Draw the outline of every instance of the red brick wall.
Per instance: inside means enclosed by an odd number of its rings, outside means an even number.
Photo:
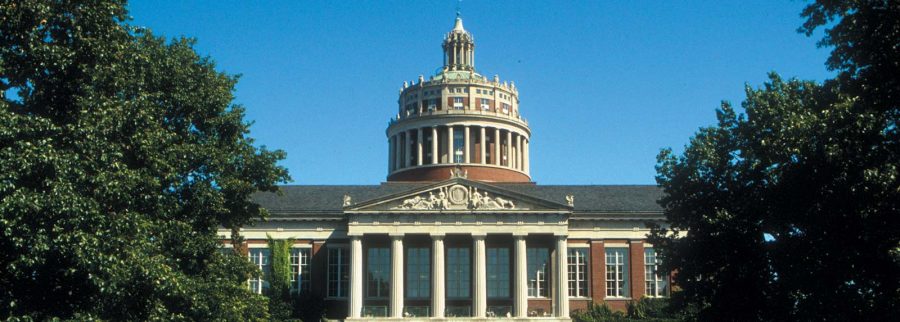
[[[636,300],[643,296],[645,289],[644,262],[644,248],[643,241],[632,241],[630,245],[630,275],[631,288],[630,286],[631,298]]]
[[[324,241],[314,241],[312,245],[311,256],[311,292],[316,296],[324,298],[327,294],[327,249],[323,247],[324,245]]]
[[[528,299],[528,314],[530,315],[532,311],[536,311],[541,312],[541,310],[548,313],[552,315],[553,314],[552,303],[552,299]],[[538,315],[540,316],[543,314],[539,313]]]
[[[492,182],[531,182],[530,178],[526,175],[513,170],[473,166],[460,166],[461,169],[467,171],[468,179],[473,180]],[[391,175],[386,179],[389,181],[439,181],[449,179],[450,175],[450,169],[457,167],[451,163],[446,166],[410,169],[395,173]]]
[[[591,302],[591,300],[585,299],[578,299],[576,300],[569,300],[569,306],[570,312],[587,310],[588,306]]]
[[[590,270],[591,296],[595,303],[601,303],[605,297],[606,293],[605,276],[605,248],[602,240],[591,240],[591,251],[590,256],[591,266]]]

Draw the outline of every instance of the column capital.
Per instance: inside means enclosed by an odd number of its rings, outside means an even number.
[[[513,232],[512,236],[513,234],[514,239],[520,239],[528,236],[529,234],[526,232]]]
[[[389,233],[390,238],[393,239],[401,239],[406,235],[403,233]]]
[[[442,239],[447,235],[443,232],[431,232],[430,235],[432,239]]]
[[[473,239],[478,240],[483,240],[486,238],[487,234],[485,233],[472,233],[471,235]]]

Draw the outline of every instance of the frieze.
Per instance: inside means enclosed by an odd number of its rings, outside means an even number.
[[[406,199],[402,200],[399,205],[391,208],[397,210],[520,210],[523,208],[518,208],[513,200],[504,199],[500,196],[492,196],[486,191],[480,191],[476,188],[456,184],[451,186],[443,187]]]

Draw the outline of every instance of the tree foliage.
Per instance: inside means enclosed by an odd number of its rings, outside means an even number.
[[[219,254],[218,225],[235,229],[266,213],[248,198],[256,190],[275,191],[275,184],[289,179],[285,169],[276,165],[285,153],[255,147],[248,135],[249,124],[243,121],[244,109],[232,103],[236,77],[216,71],[213,61],[194,52],[192,39],[177,39],[171,42],[129,25],[124,1],[49,1],[30,0],[0,2],[0,225],[0,318],[139,320],[251,320],[267,318],[265,298],[250,293],[243,284],[254,269],[244,258]]]
[[[675,281],[682,289],[672,301],[682,308],[699,308],[698,319],[709,320],[890,320],[900,314],[900,154],[898,83],[900,60],[900,6],[897,1],[820,1],[809,5],[803,13],[808,20],[800,30],[810,34],[818,27],[829,25],[821,44],[835,47],[826,65],[839,72],[838,77],[823,84],[796,80],[784,80],[773,73],[763,88],[746,88],[745,114],[738,114],[727,102],[717,111],[718,125],[699,130],[679,157],[667,149],[659,155],[657,180],[667,194],[661,202],[671,227],[654,229],[651,239],[667,268],[677,271]]]

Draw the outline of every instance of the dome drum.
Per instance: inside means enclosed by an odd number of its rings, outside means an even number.
[[[404,82],[398,101],[398,111],[396,117],[391,119],[386,132],[389,144],[388,181],[432,181],[448,179],[454,171],[462,171],[474,180],[494,182],[530,182],[529,151],[531,133],[527,122],[519,113],[518,92],[514,83],[500,82],[499,75],[490,80],[474,71],[474,42],[472,36],[463,28],[461,19],[457,18],[454,28],[446,37],[442,45],[444,52],[444,65],[439,73],[426,80],[420,75],[417,82]]]

